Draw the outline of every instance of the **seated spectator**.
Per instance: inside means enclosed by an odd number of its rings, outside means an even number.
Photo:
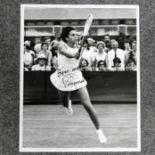
[[[37,55],[41,50],[41,43],[36,44],[34,46],[34,50]]]
[[[59,41],[57,40],[53,40],[51,43],[50,48],[51,46],[50,51],[51,51],[53,55],[57,56],[59,44]]]
[[[112,44],[116,42],[116,40],[115,39],[111,39],[111,50],[112,48]]]
[[[104,34],[104,39],[103,40],[105,44],[106,49],[107,47],[107,53],[110,49],[111,51],[111,41],[110,36],[111,35],[107,34],[105,36]]]
[[[29,41],[25,41],[24,44],[24,70],[26,71],[30,71],[32,66],[34,62],[35,53],[31,50],[31,42]]]
[[[94,54],[95,52],[96,54],[97,50],[95,43],[95,40],[92,38],[87,38],[88,45],[90,49]]]
[[[106,65],[106,61],[100,60],[97,65],[97,67],[96,71],[107,71]]]
[[[77,31],[76,33],[77,41],[77,45],[79,48],[82,38],[82,33]]]
[[[41,50],[41,38],[35,38],[35,44],[34,42],[35,46],[34,44],[34,50],[37,55]]]
[[[119,35],[117,40],[119,45],[119,47],[120,49],[124,50],[124,47],[125,35],[123,32],[119,32]]]
[[[51,59],[51,66],[56,69],[57,69],[58,65],[57,55],[58,53],[59,41],[55,40],[54,39],[51,43],[51,47],[50,51],[51,55],[50,53]]]
[[[48,49],[48,44],[44,42],[41,44],[41,51],[36,55],[38,56],[40,54],[44,54],[47,59],[47,63],[49,67],[51,64],[51,60],[50,51]]]
[[[105,61],[106,59],[107,54],[106,49],[108,48],[105,47],[105,43],[103,41],[99,41],[98,43],[97,41],[97,52],[95,54],[95,66],[97,67],[99,62],[101,61]]]
[[[126,60],[125,69],[128,71],[136,71],[137,62],[137,58],[136,54],[137,46],[136,41],[133,41],[132,43],[132,47],[131,51],[126,54]]]
[[[87,38],[87,40],[89,47],[94,46],[95,40],[92,38]]]
[[[94,62],[95,58],[95,54],[93,50],[91,49],[93,48],[90,48],[88,43],[86,39],[83,45],[82,54],[81,58],[87,60],[88,62],[88,67],[95,67]]]
[[[112,48],[108,53],[106,59],[108,70],[113,71],[124,71],[125,69],[125,52],[122,50],[118,48],[118,43],[117,41],[113,41],[112,44]]]
[[[35,45],[36,44],[40,44],[42,41],[41,37],[36,37],[34,40]]]
[[[37,61],[37,64],[32,66],[32,71],[50,71],[51,70],[50,66],[46,65],[47,63],[47,57],[42,53],[38,55],[37,59],[36,63]]]
[[[44,40],[44,42],[48,44],[48,48],[50,46],[51,42],[51,38],[49,37],[45,37]]]
[[[47,36],[43,38],[43,43],[46,43],[48,46],[48,51],[50,51],[51,47],[51,37]]]
[[[137,44],[136,40],[132,42],[132,58],[136,66],[137,64]]]
[[[92,71],[92,67],[89,66],[89,64],[87,60],[82,58],[80,61],[80,69],[83,71]]]
[[[127,40],[125,40],[124,45],[125,59],[125,66],[127,62],[131,51],[130,42]]]
[[[130,42],[127,40],[125,40],[124,43],[124,49],[126,52],[130,52],[131,50]]]

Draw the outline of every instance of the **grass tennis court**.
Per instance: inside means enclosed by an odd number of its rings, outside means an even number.
[[[24,105],[23,110],[23,147],[26,148],[93,148],[91,147],[100,148],[133,148],[137,147],[137,104],[94,104],[96,110],[98,114],[102,129],[107,137],[108,141],[106,144],[100,144],[95,129],[88,115],[81,104],[73,104],[74,114],[71,116],[66,115],[65,110],[60,104],[56,105]]]

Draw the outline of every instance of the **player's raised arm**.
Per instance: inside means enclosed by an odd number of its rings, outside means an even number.
[[[80,54],[77,49],[77,52],[72,53],[69,51],[67,49],[66,45],[62,42],[60,42],[58,50],[59,50],[59,53],[69,58],[77,58],[78,59],[80,55]]]

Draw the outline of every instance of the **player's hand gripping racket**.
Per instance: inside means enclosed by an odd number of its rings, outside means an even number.
[[[84,28],[83,39],[82,37],[81,44],[79,50],[79,52],[82,56],[82,47],[85,39],[88,34],[90,28],[93,20],[93,15],[91,14],[90,13],[86,21]]]

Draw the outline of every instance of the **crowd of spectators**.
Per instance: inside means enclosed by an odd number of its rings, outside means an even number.
[[[106,34],[100,41],[96,41],[92,38],[90,37],[86,38],[83,45],[82,54],[79,66],[82,71],[136,71],[137,61],[136,55],[137,46],[136,42],[136,38],[127,38],[121,34],[120,35],[117,40],[115,39],[111,39],[110,35]],[[27,71],[49,71],[57,69],[58,66],[57,61],[57,56],[59,45],[59,40],[51,40],[51,37],[47,37],[42,40],[36,40],[34,44],[30,41],[26,40],[24,43],[24,70]],[[77,32],[77,45],[80,46],[81,37]]]

